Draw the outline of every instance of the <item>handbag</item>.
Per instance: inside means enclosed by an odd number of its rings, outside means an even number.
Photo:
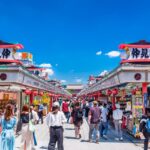
[[[34,132],[35,131],[35,127],[31,120],[29,122],[29,131]]]
[[[70,117],[69,122],[71,124],[73,124],[73,117]]]

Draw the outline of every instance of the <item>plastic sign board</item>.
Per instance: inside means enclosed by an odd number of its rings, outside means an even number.
[[[150,48],[128,48],[130,49],[126,50],[126,57],[125,54],[121,55],[123,59],[130,60],[144,60],[142,61],[149,59],[150,61]]]
[[[0,48],[0,59],[14,60],[15,59],[14,56],[14,52],[12,48]]]
[[[23,52],[24,53],[18,52],[15,54],[15,59],[23,61],[33,61],[33,57],[31,53]]]

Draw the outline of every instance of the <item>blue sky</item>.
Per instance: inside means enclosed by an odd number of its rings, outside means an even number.
[[[36,64],[49,63],[53,66],[51,69],[55,72],[50,78],[56,78],[61,80],[65,80],[69,83],[74,83],[79,82],[84,83],[87,81],[89,74],[98,75],[104,70],[110,71],[118,65],[120,61],[120,57],[115,57],[111,58],[104,54],[114,51],[118,51],[118,44],[125,42],[134,42],[143,39],[150,40],[150,12],[149,8],[150,4],[150,0],[43,0],[16,0],[12,1],[8,0],[1,0],[0,9],[0,39],[11,42],[19,42],[23,44],[25,48],[24,51],[28,51],[33,53]],[[102,51],[102,55],[95,55],[98,51]]]

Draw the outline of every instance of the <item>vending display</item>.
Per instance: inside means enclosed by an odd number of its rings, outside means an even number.
[[[141,118],[143,113],[143,102],[142,95],[135,95],[134,97],[133,95],[132,102],[132,113],[134,118]]]

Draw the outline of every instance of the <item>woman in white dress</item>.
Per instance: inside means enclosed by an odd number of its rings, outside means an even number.
[[[32,150],[36,149],[34,147],[33,132],[33,130],[32,132],[30,126],[30,122],[31,120],[32,124],[35,124],[36,121],[38,121],[38,117],[37,113],[33,110],[33,108],[32,106],[29,110],[29,107],[27,105],[23,106],[23,107],[21,115],[21,119],[23,124],[22,132],[21,145],[21,150]],[[30,109],[30,113],[29,111]]]

